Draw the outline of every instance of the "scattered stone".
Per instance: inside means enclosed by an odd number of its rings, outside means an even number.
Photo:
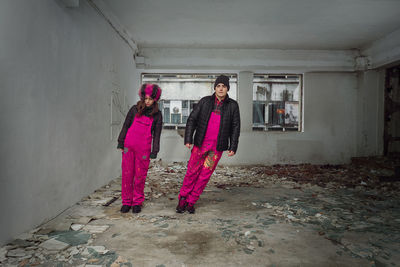
[[[83,227],[83,230],[87,231],[91,233],[102,233],[106,231],[110,226],[106,225],[85,225],[87,226]]]
[[[21,265],[21,267],[26,265],[31,261],[29,259],[25,259],[21,261],[18,265],[20,267]]]
[[[288,216],[287,214],[287,218],[290,220],[294,220],[297,219],[293,216],[289,214]]]
[[[29,232],[24,232],[26,233],[23,233],[17,236],[16,240],[31,240],[33,236],[33,233]]]
[[[162,225],[158,226],[161,228],[168,228],[169,226],[169,224],[167,223]]]
[[[347,165],[312,165],[308,164],[292,165],[218,167],[205,192],[213,197],[207,199],[211,206],[218,202],[224,202],[216,195],[223,190],[238,190],[237,187],[258,187],[263,188],[273,186],[298,192],[299,194],[276,195],[253,199],[247,202],[251,210],[257,210],[257,217],[253,220],[245,220],[247,213],[243,212],[243,218],[226,220],[213,218],[217,230],[226,244],[250,255],[257,249],[273,254],[274,250],[264,248],[266,239],[272,224],[281,223],[289,224],[293,226],[310,227],[318,237],[332,241],[338,247],[337,255],[345,254],[368,260],[376,265],[391,264],[398,252],[395,244],[399,243],[398,226],[400,222],[398,193],[400,183],[380,181],[379,177],[383,175],[390,176],[392,163],[377,159],[375,163],[357,160]],[[99,243],[92,240],[111,226],[87,224],[92,220],[104,217],[127,220],[137,223],[152,223],[160,228],[154,236],[170,238],[167,228],[176,230],[179,223],[171,225],[171,220],[180,220],[184,223],[193,224],[208,224],[196,217],[180,216],[175,217],[169,216],[121,216],[116,205],[110,203],[110,207],[104,207],[105,203],[120,196],[120,179],[98,190],[81,203],[74,213],[75,217],[67,217],[63,224],[61,216],[50,223],[20,236],[7,247],[0,248],[0,262],[6,266],[28,265],[32,266],[54,264],[76,266],[83,261],[92,266],[128,266],[129,264],[102,246],[85,246]],[[186,163],[177,163],[166,165],[152,163],[146,185],[146,199],[150,200],[165,196],[166,201],[173,200],[175,204],[177,194],[186,170]],[[358,236],[362,233],[367,233],[372,236],[363,240],[347,239],[349,232],[357,233],[353,236]],[[56,241],[62,242],[60,247],[50,248],[46,245]],[[64,231],[53,231],[57,229],[64,229],[69,223],[70,227]],[[295,229],[287,234],[294,234],[300,231]],[[146,205],[151,206],[152,201],[146,201]],[[53,229],[57,221],[61,224]],[[114,233],[111,237],[119,236],[119,233]]]
[[[48,228],[42,228],[36,233],[39,235],[40,235],[44,236],[53,231],[55,230]]]
[[[100,254],[105,254],[110,250],[106,250],[104,246],[89,246],[86,248],[91,249],[92,249],[96,252]]]
[[[0,263],[6,260],[7,259],[6,256],[8,251],[7,251],[6,247],[1,247],[0,250]]]
[[[90,253],[88,249],[86,247],[81,254],[82,256],[86,256],[90,255]]]
[[[247,249],[254,251],[255,249],[256,248],[250,245],[249,246],[248,244]]]
[[[53,231],[67,231],[70,229],[72,222],[72,221],[66,219],[64,220],[60,219],[62,218],[58,218],[46,224],[42,230],[39,232],[43,233],[45,233],[41,231],[45,231],[47,229],[51,231],[47,233],[45,234],[47,234]]]
[[[35,243],[34,242],[30,242],[25,240],[20,239],[17,239],[13,240],[10,244],[10,245],[23,248],[31,246]]]
[[[54,232],[50,233],[50,236],[55,239],[62,242],[67,243],[72,246],[75,246],[84,244],[88,243],[88,241],[91,235],[90,234],[83,231],[62,231],[60,232]]]
[[[7,257],[22,257],[26,256],[26,251],[24,249],[18,248],[17,249],[9,250],[7,253]]]
[[[72,230],[77,231],[81,230],[85,225],[81,224],[72,224],[71,227]]]
[[[50,239],[40,244],[40,248],[41,247],[47,250],[52,251],[60,251],[65,249],[70,246],[68,245],[70,244],[62,242],[55,239]]]
[[[72,220],[74,224],[77,224],[85,225],[87,224],[95,218],[88,216],[80,216],[82,217],[74,218]]]
[[[80,253],[79,249],[76,248],[78,247],[72,247],[72,250],[70,252],[70,256],[72,256],[76,255]]]

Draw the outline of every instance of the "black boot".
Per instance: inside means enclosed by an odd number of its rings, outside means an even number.
[[[187,205],[186,198],[184,197],[180,197],[179,200],[178,204],[176,208],[176,212],[179,213],[183,213],[185,210]]]
[[[140,205],[137,205],[133,206],[132,212],[135,213],[140,213],[141,211],[141,206]]]
[[[190,214],[194,214],[195,212],[194,204],[190,203],[189,202],[186,208],[186,209]]]
[[[120,213],[125,213],[129,212],[129,211],[131,207],[132,206],[127,205],[123,205],[120,210],[122,212]]]

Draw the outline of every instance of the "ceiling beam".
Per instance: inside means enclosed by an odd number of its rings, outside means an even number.
[[[392,63],[400,61],[400,28],[390,34],[374,42],[367,47],[361,51],[361,55],[370,57],[371,63],[371,68],[374,69],[386,66]]]
[[[255,71],[265,70],[296,71],[356,71],[355,59],[360,55],[357,50],[288,50],[270,49],[207,49],[185,48],[142,48],[139,53],[143,57],[144,69],[223,69]]]

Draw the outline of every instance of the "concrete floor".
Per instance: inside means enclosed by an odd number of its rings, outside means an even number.
[[[363,187],[350,188],[339,186],[326,188],[308,183],[300,183],[267,176],[260,185],[256,183],[239,186],[244,181],[254,181],[255,172],[263,167],[251,168],[219,167],[197,204],[195,214],[175,214],[176,198],[185,169],[183,165],[164,167],[154,164],[150,170],[146,192],[147,197],[141,214],[120,214],[120,198],[105,207],[106,202],[120,195],[120,179],[115,180],[67,210],[55,219],[28,233],[1,249],[0,260],[4,266],[209,266],[400,266],[400,229],[400,198],[396,192],[371,190]],[[57,240],[57,244],[44,245],[50,241]]]

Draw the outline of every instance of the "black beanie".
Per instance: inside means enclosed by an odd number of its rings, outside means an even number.
[[[217,77],[214,84],[214,90],[216,86],[220,83],[223,83],[227,88],[229,92],[230,87],[229,82],[229,77],[228,77],[224,75],[221,75]]]

